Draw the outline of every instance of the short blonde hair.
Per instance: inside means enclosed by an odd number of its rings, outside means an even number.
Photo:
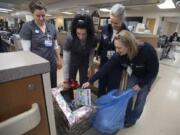
[[[120,31],[115,37],[115,40],[118,40],[123,43],[123,44],[127,49],[128,47],[128,52],[127,54],[129,59],[131,60],[136,56],[138,52],[138,48],[136,39],[134,35],[130,32],[126,30],[124,30]]]

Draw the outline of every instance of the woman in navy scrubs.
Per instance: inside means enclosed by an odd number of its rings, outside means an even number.
[[[112,56],[115,52],[114,39],[115,35],[122,30],[127,30],[127,28],[124,22],[125,18],[125,8],[123,5],[119,4],[116,4],[112,6],[110,13],[110,24],[105,25],[102,27],[102,31],[101,36],[100,45],[98,49],[98,54],[100,57],[100,68],[107,63]],[[120,81],[121,71],[120,73],[118,69],[114,69],[114,72],[110,74],[107,74],[103,79],[99,79],[99,88],[98,95],[99,97],[105,94],[109,91],[115,88],[117,88]],[[116,79],[112,81],[112,78],[115,78],[116,76]]]
[[[51,83],[51,87],[56,87],[57,85],[57,68],[59,69],[62,67],[60,57],[60,51],[57,43],[56,36],[56,31],[55,27],[51,24],[46,22],[46,8],[44,4],[40,1],[39,0],[35,0],[31,2],[30,1],[29,8],[34,18],[32,21],[24,23],[20,32],[20,35],[22,39],[22,46],[24,51],[31,51],[36,54],[44,58],[50,62],[50,73]]]
[[[124,30],[120,32],[115,36],[115,41],[114,41],[116,49],[116,52],[108,62],[89,80],[89,82],[83,84],[82,88],[87,88],[97,80],[100,78],[103,79],[107,76],[105,75],[109,73],[111,74],[114,69],[119,69],[119,71],[126,70],[128,74],[128,88],[132,88],[133,90],[138,92],[134,108],[133,105],[133,98],[131,98],[128,104],[125,121],[125,127],[128,127],[133,126],[140,117],[143,111],[144,106],[149,92],[153,82],[155,79],[158,73],[159,69],[159,64],[157,54],[154,48],[148,43],[144,43],[140,45],[137,42],[134,35],[130,32]],[[114,82],[116,78],[113,79]]]
[[[94,27],[92,19],[89,15],[83,14],[85,15],[77,14],[73,20],[72,23],[71,30],[71,34],[67,37],[63,50],[64,69],[64,73],[65,87],[69,88],[69,83],[71,83],[71,80],[75,81],[76,79],[77,72],[79,71],[79,76],[80,80],[79,81],[81,85],[87,81],[88,81],[88,67],[92,65],[93,61],[94,49],[95,48],[97,44],[97,40],[94,33]]]

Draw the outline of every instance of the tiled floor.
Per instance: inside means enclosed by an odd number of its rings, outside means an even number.
[[[122,129],[115,135],[180,135],[180,106],[179,108],[180,102],[180,53],[176,53],[175,55],[176,59],[175,61],[171,60],[167,60],[165,59],[161,61],[160,62],[160,71],[157,78],[156,82],[155,82],[149,95],[145,107],[144,111],[141,117],[138,121],[135,126],[134,126],[130,128]],[[101,135],[94,129],[92,128],[85,133],[82,135]],[[62,81],[62,71],[61,71],[59,72],[58,73],[58,81]]]

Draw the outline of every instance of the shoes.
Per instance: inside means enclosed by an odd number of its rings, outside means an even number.
[[[135,123],[126,123],[125,122],[124,127],[127,128],[131,127],[135,125]]]

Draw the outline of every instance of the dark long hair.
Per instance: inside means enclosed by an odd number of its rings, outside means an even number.
[[[94,27],[92,19],[89,15],[83,14],[85,15],[77,14],[74,18],[72,22],[71,29],[71,34],[73,37],[77,37],[76,31],[78,29],[76,28],[85,29],[87,30],[87,37],[95,36],[94,35]]]

